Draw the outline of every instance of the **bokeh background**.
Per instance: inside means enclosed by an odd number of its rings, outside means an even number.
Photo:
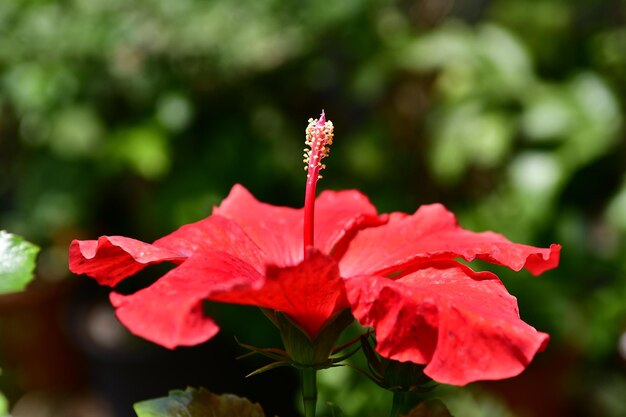
[[[623,110],[626,103],[626,2],[622,0],[415,0],[392,1],[170,0],[1,0],[0,5],[0,228],[22,235],[42,247],[36,279],[25,293],[0,297],[0,389],[12,403],[14,417],[133,417],[131,403],[190,385],[243,395],[262,403],[269,415],[296,416],[298,376],[288,368],[244,380],[244,375],[265,362],[233,359],[244,352],[233,339],[264,346],[279,346],[277,331],[253,308],[213,305],[208,307],[224,327],[217,338],[201,346],[168,351],[132,337],[115,322],[104,290],[85,277],[71,276],[67,269],[67,248],[71,239],[118,234],[150,241],[209,214],[235,183],[242,183],[263,202],[301,207],[304,183],[301,158],[306,122],[324,109],[335,125],[336,139],[321,188],[357,188],[368,194],[380,211],[414,211],[421,203],[442,202],[453,210],[467,229],[500,231],[513,240],[543,246],[556,242],[563,244],[561,267],[538,278],[495,269],[518,300],[523,319],[552,336],[550,345],[519,378],[456,389],[443,387],[434,392],[459,416],[625,416],[626,410],[626,147]],[[320,373],[321,399],[338,404],[348,416],[383,416],[390,397],[356,374],[343,368]],[[119,288],[130,293],[157,278],[164,270],[152,268]]]

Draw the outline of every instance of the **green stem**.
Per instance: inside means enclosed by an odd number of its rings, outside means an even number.
[[[393,398],[392,407],[390,412],[389,417],[398,417],[404,411],[407,402],[408,396],[406,392],[401,392],[397,391],[393,393]]]
[[[302,395],[305,413],[305,417],[315,417],[316,411],[317,396],[316,375],[316,369],[312,368],[304,368],[301,370],[302,378]]]

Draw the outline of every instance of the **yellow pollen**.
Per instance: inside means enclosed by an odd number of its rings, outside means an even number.
[[[319,171],[326,168],[326,165],[321,163],[321,160],[329,156],[330,148],[327,146],[332,144],[334,127],[331,121],[325,121],[324,125],[319,125],[319,119],[310,118],[308,121],[309,123],[305,131],[306,135],[305,143],[309,148],[304,148],[303,161],[306,165],[304,169],[310,171],[307,175],[308,178],[314,177],[318,179],[323,177],[319,173]]]

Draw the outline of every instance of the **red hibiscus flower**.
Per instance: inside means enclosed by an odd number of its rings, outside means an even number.
[[[427,365],[424,372],[436,381],[458,385],[478,380],[499,379],[517,375],[547,343],[548,335],[537,331],[520,319],[515,298],[508,293],[497,276],[489,272],[476,272],[458,261],[478,259],[518,270],[525,268],[535,276],[558,265],[559,245],[544,249],[513,243],[493,232],[476,233],[460,228],[453,215],[439,204],[422,206],[412,215],[400,213],[380,215],[364,195],[356,191],[325,191],[315,198],[315,186],[332,138],[332,126],[322,115],[319,120],[309,121],[305,159],[309,176],[304,208],[298,209],[269,205],[258,201],[243,187],[238,184],[208,218],[185,226],[151,244],[121,236],[104,236],[95,241],[73,241],[70,246],[69,263],[71,272],[90,275],[101,284],[113,286],[151,264],[170,262],[177,265],[152,285],[131,295],[112,293],[110,298],[119,319],[133,333],[168,348],[202,343],[218,333],[218,325],[203,313],[202,305],[205,300],[258,306],[287,314],[313,341],[324,326],[340,311],[349,308],[360,323],[375,330],[378,351],[383,357]]]

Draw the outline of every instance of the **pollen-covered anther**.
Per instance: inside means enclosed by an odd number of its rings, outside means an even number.
[[[320,119],[311,119],[306,129],[306,137],[305,144],[311,148],[304,149],[304,158],[303,163],[307,164],[306,169],[311,169],[310,176],[317,178],[322,178],[319,175],[319,170],[324,169],[325,165],[320,162],[323,158],[329,157],[330,148],[327,146],[332,144],[334,128],[332,122],[322,119],[320,124]]]

